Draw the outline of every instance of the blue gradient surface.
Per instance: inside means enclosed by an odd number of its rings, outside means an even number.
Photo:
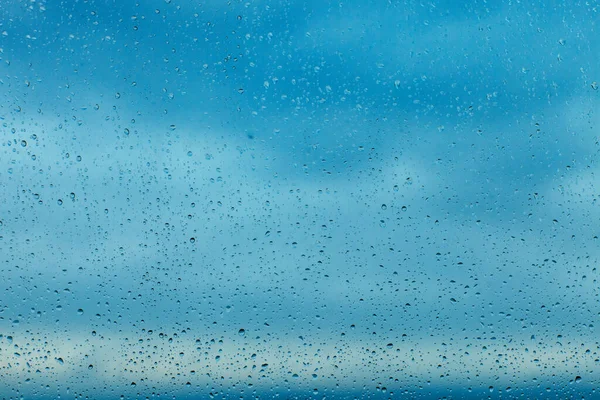
[[[0,398],[519,398],[596,398],[600,379],[600,349],[596,327],[600,307],[598,296],[599,223],[600,76],[597,2],[395,2],[207,1],[176,0],[102,1],[13,1],[0,4]]]

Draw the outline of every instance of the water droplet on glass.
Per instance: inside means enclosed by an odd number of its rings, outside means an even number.
[[[407,212],[407,207],[405,206],[403,206],[402,205],[401,210],[405,212],[406,210]]]
[[[239,335],[243,337],[244,335],[245,337],[245,329],[240,329],[238,332]]]
[[[27,145],[27,141],[26,140],[22,140],[21,142],[21,146],[24,147],[28,146]]]
[[[62,199],[58,199],[57,202],[57,203],[60,207],[63,203],[63,200]]]
[[[387,205],[386,204],[382,204],[381,207],[382,210],[387,210]]]
[[[83,315],[84,312],[83,309],[79,308],[77,311],[77,312],[79,315]]]

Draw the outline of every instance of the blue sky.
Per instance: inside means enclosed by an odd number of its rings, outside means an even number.
[[[568,2],[551,6],[536,2],[439,3],[209,2],[157,1],[131,2],[12,2],[0,6],[1,227],[0,368],[6,394],[94,393],[105,387],[129,395],[164,391],[184,395],[220,388],[313,394],[312,389],[385,394],[428,384],[440,391],[470,387],[498,396],[508,387],[517,392],[551,388],[547,396],[589,392],[597,386],[598,347],[594,322],[598,312],[598,121],[597,4]]]

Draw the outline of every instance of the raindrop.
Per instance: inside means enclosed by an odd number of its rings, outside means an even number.
[[[239,330],[238,333],[239,335],[243,337],[244,335],[245,337],[245,328],[244,330],[243,328]]]

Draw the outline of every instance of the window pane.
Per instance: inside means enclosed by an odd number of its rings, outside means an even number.
[[[372,2],[230,1],[153,0],[11,1],[0,3],[0,273],[0,398],[351,398],[594,398],[599,380],[598,307],[599,206],[598,178],[600,77],[597,2]]]

